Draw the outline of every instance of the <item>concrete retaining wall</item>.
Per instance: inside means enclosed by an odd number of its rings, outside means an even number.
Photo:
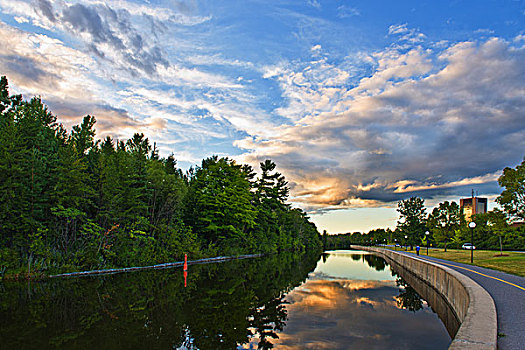
[[[459,319],[461,325],[449,349],[497,349],[497,316],[494,301],[485,289],[471,279],[460,273],[447,267],[390,250],[373,247],[351,246],[351,248],[373,252],[402,266],[430,285],[447,300]]]

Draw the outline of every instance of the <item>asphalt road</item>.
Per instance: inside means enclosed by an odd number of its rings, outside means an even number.
[[[497,312],[498,330],[498,349],[503,350],[525,350],[525,278],[485,268],[434,258],[421,254],[419,258],[427,259],[451,268],[469,277],[487,290],[494,300]],[[402,252],[406,254],[415,255],[414,253]]]

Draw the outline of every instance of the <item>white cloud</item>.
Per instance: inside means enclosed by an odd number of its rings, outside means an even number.
[[[322,46],[318,44],[313,46],[312,46],[310,50],[315,54],[317,54],[321,52],[322,48]]]
[[[391,79],[404,79],[423,75],[429,72],[433,67],[432,63],[428,57],[428,53],[419,47],[413,49],[406,53],[401,53],[394,49],[387,50],[374,55],[378,65],[375,73],[370,77],[366,77],[362,79],[359,85],[353,92],[365,92],[368,94],[375,94],[395,84]]]
[[[195,55],[187,57],[186,60],[190,63],[196,65],[217,65],[237,67],[248,68],[254,68],[254,64],[252,62],[242,61],[235,59],[234,60],[225,58],[218,54],[213,55]]]
[[[320,0],[307,0],[307,3],[308,5],[313,7],[319,9],[321,8],[321,4]]]
[[[30,20],[25,17],[17,16],[15,16],[14,19],[19,23],[28,23],[29,21]]]
[[[338,17],[341,18],[348,18],[361,15],[360,11],[356,8],[344,5],[342,5],[338,7]]]
[[[517,35],[514,39],[515,42],[518,42],[525,41],[525,35],[521,34],[519,35]]]
[[[166,67],[158,67],[159,78],[166,83],[173,85],[179,85],[190,84],[194,87],[208,87],[220,89],[240,89],[244,87],[240,84],[236,83],[225,77],[215,74],[205,72],[194,68],[180,67],[173,65]]]
[[[319,114],[326,111],[331,111],[339,99],[345,91],[343,87],[347,82],[350,76],[345,70],[339,68],[328,62],[324,57],[307,63],[301,66],[300,70],[296,70],[292,67],[283,63],[275,66],[265,67],[263,75],[264,78],[274,78],[279,82],[283,95],[288,101],[288,105],[283,107],[277,108],[275,112],[293,121],[298,121],[305,117]]]
[[[102,138],[108,135],[121,138],[130,136],[135,132],[140,130],[147,132],[155,133],[165,128],[165,123],[158,118],[150,118],[142,121],[135,118],[125,109],[118,106],[111,91],[97,81],[90,72],[99,70],[97,62],[84,53],[69,47],[59,40],[51,38],[45,35],[28,33],[10,27],[0,21],[0,35],[2,39],[0,47],[0,71],[7,76],[13,92],[21,93],[28,97],[36,95],[41,96],[46,104],[50,106],[53,113],[57,114],[60,120],[67,127],[78,124],[83,116],[87,114],[94,115],[97,119],[97,127],[98,137]]]
[[[88,0],[83,3],[94,5],[107,5],[116,10],[124,10],[135,16],[149,16],[160,21],[171,21],[183,25],[197,25],[208,21],[213,17],[209,16],[201,16],[195,15],[196,9],[187,2],[181,2],[173,1],[172,3],[175,9],[164,7],[157,7],[148,6],[127,1],[115,0],[107,0],[103,1],[97,0]]]
[[[496,178],[504,166],[521,158],[525,143],[525,126],[521,112],[525,106],[525,81],[519,77],[525,76],[525,50],[500,39],[493,38],[480,43],[468,42],[458,43],[443,50],[431,51],[417,46],[410,50],[389,48],[372,56],[376,63],[376,70],[351,90],[345,85],[341,68],[325,61],[306,64],[284,64],[267,68],[265,76],[278,81],[289,104],[276,110],[294,123],[283,128],[270,139],[251,137],[236,144],[249,151],[242,159],[253,164],[267,158],[273,159],[289,179],[295,200],[310,210],[359,206],[361,200],[367,205],[385,203],[416,194],[431,197],[452,193],[460,188],[474,186],[494,189]],[[393,33],[403,33],[408,30],[405,26],[390,28]]]
[[[388,31],[389,35],[398,36],[400,41],[405,41],[414,44],[422,42],[426,39],[426,36],[418,30],[413,28],[409,28],[407,24],[399,24],[390,26]]]
[[[26,20],[47,30],[47,35],[29,34],[0,23],[0,66],[2,73],[7,75],[13,90],[31,96],[37,94],[42,96],[44,100],[68,127],[78,122],[83,114],[94,114],[97,118],[98,136],[112,135],[121,138],[130,137],[135,131],[143,132],[162,141],[164,145],[200,142],[204,144],[211,138],[228,140],[237,131],[248,129],[264,134],[273,126],[259,109],[251,106],[255,96],[243,91],[250,80],[237,80],[238,76],[232,77],[206,71],[194,65],[212,64],[255,70],[253,63],[224,57],[199,48],[194,40],[185,37],[175,38],[166,30],[176,28],[179,32],[183,26],[196,26],[209,20],[211,16],[200,16],[194,2],[170,2],[170,8],[159,8],[122,1],[96,1],[50,2],[46,0],[36,0],[32,2],[0,0],[3,12],[17,17],[19,22]],[[195,113],[202,113],[217,122],[211,125],[202,124]],[[172,122],[185,127],[182,131],[167,130]],[[177,52],[168,56],[166,48]],[[52,36],[63,38],[70,46]],[[193,158],[185,155],[186,160]]]
[[[0,68],[18,92],[42,96],[67,125],[77,123],[82,115],[89,113],[98,117],[99,136],[129,137],[135,131],[144,132],[157,141],[164,153],[173,150],[180,161],[197,162],[201,153],[222,153],[225,149],[209,150],[217,144],[244,149],[245,153],[235,158],[254,164],[268,158],[273,159],[289,180],[296,203],[317,212],[350,207],[381,206],[411,194],[440,197],[462,187],[491,185],[502,167],[521,158],[525,143],[525,131],[521,111],[525,110],[525,51],[522,34],[511,43],[497,38],[476,42],[426,42],[425,35],[405,24],[392,25],[389,30],[390,47],[373,53],[359,53],[343,59],[334,57],[319,36],[319,27],[334,29],[328,21],[280,8],[274,10],[281,16],[290,16],[296,19],[303,52],[309,59],[289,61],[282,57],[263,66],[225,54],[205,33],[213,27],[209,16],[199,14],[193,2],[171,2],[168,10],[120,1],[49,2],[38,0],[31,6],[26,2],[0,0],[2,12],[46,29],[47,35],[29,34],[0,23]],[[359,10],[340,6],[339,16],[359,16]],[[309,5],[321,7],[319,0]],[[196,149],[206,144],[207,150]]]
[[[24,92],[42,95],[51,95],[63,98],[67,97],[76,98],[84,97],[88,98],[93,97],[93,89],[97,88],[86,81],[87,71],[96,67],[95,62],[87,55],[66,46],[60,41],[41,34],[30,34],[10,27],[0,21],[0,35],[3,39],[0,48],[1,59],[0,64],[3,72],[16,81],[16,85]]]

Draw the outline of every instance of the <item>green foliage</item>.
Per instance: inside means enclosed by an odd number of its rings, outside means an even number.
[[[20,96],[10,96],[6,77],[0,78],[0,272],[12,270],[52,271],[145,265],[180,260],[188,253],[195,258],[216,255],[287,250],[321,249],[320,234],[303,211],[291,208],[286,202],[289,190],[284,176],[275,171],[276,165],[268,159],[261,164],[261,175],[258,179],[250,166],[237,164],[232,160],[215,156],[202,161],[202,165],[183,174],[172,154],[166,158],[159,157],[158,150],[143,134],[135,133],[131,139],[116,142],[109,136],[101,142],[95,139],[95,118],[88,115],[68,133],[38,97],[25,102]]]
[[[427,226],[431,231],[435,240],[439,243],[442,242],[445,244],[445,250],[446,252],[448,242],[451,242],[464,221],[461,214],[459,205],[455,202],[451,202],[445,201],[446,202],[440,203],[438,207],[434,208],[427,221]]]
[[[188,221],[192,222],[195,230],[206,242],[226,249],[232,246],[237,247],[243,247],[247,245],[248,231],[254,227],[255,223],[256,210],[251,201],[250,183],[241,167],[230,159],[214,157],[203,160],[202,166],[198,168],[195,174],[190,180],[190,199],[189,204],[190,208]]]
[[[507,250],[525,249],[525,225],[518,223],[509,224],[509,216],[513,216],[509,210],[503,211],[495,209],[486,213],[473,215],[473,221],[477,224],[473,232],[473,243],[471,237],[471,231],[461,214],[458,203],[446,201],[440,204],[425,218],[424,199],[413,197],[398,203],[400,216],[396,230],[385,229],[374,229],[365,234],[358,232],[334,235],[327,235],[325,249],[349,248],[350,245],[374,245],[387,243],[391,244],[410,245],[422,244],[431,246],[436,245],[446,250],[449,245],[455,248],[460,248],[463,243],[472,242],[478,249]],[[432,233],[427,237],[424,232],[427,230]]]
[[[508,167],[504,169],[503,174],[499,177],[498,182],[500,186],[505,188],[498,198],[496,200],[511,217],[523,220],[525,219],[525,157],[521,164],[517,165],[515,169]]]
[[[417,197],[412,197],[408,199],[398,202],[398,210],[400,217],[397,223],[397,228],[402,237],[404,242],[412,247],[413,246],[420,243],[425,231],[426,219],[426,210],[424,206],[424,199]],[[407,235],[406,242],[404,240]]]
[[[0,249],[0,269],[1,275],[3,275],[7,269],[14,269],[18,267],[20,262],[20,257],[16,251],[15,249],[5,247]]]
[[[473,230],[474,244],[478,249],[521,249],[524,247],[523,242],[525,242],[525,236],[520,237],[521,232],[520,227],[512,227],[507,224],[507,216],[500,209],[495,209],[486,213],[473,215],[473,220],[476,224],[476,228]],[[458,249],[464,242],[471,242],[471,230],[466,224],[456,231],[455,243]],[[500,244],[501,237],[501,246]]]

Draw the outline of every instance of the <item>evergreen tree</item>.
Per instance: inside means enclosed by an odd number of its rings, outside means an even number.
[[[185,175],[178,166],[174,156],[160,157],[158,147],[142,134],[134,134],[131,139],[117,141],[108,136],[102,141],[96,141],[95,117],[88,115],[68,132],[38,97],[25,102],[20,96],[10,96],[6,77],[0,78],[0,269],[44,270],[50,266],[67,269],[95,268],[151,264],[181,259],[185,252],[196,256],[250,252],[275,252],[279,250],[319,249],[322,243],[317,229],[301,209],[292,209],[287,202],[289,191],[284,176],[275,171],[276,164],[269,160],[261,163],[261,175],[258,179],[251,165],[238,165],[228,158],[213,157],[203,160],[200,167],[190,168]]]
[[[288,208],[285,203],[288,193],[287,183],[282,175],[277,172],[271,173],[276,169],[276,164],[270,160],[266,160],[260,163],[261,175],[254,184],[255,188],[255,200],[258,208],[257,225],[255,232],[255,239],[263,250],[274,252],[278,250],[286,250],[291,249],[291,241],[287,239],[289,237],[283,231],[283,215]]]
[[[229,243],[241,247],[248,244],[248,230],[254,226],[256,211],[251,202],[250,183],[239,165],[227,158],[219,158],[216,156],[203,160],[190,183],[188,221],[193,224],[195,231],[209,244],[227,248]]]

